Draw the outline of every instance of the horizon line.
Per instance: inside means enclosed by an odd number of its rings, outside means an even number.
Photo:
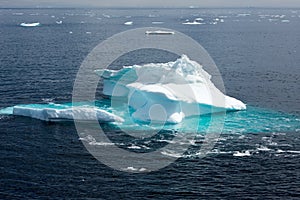
[[[92,6],[94,7],[88,6],[72,6],[74,7],[68,6],[30,6],[26,7],[22,6],[23,7],[13,6],[9,6],[1,7],[0,5],[0,9],[94,9],[144,9],[192,9],[190,10],[197,9],[300,9],[300,5],[299,7],[289,6],[285,7],[279,6],[221,6],[223,7],[215,6],[203,6],[205,7],[197,6],[192,7],[188,6],[173,7],[159,6],[144,6],[146,7],[140,6],[135,6],[137,7],[129,6]]]

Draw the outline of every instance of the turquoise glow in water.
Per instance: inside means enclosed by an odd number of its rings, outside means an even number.
[[[72,105],[77,106],[95,106],[124,118],[125,122],[123,123],[112,123],[112,127],[119,128],[123,130],[146,131],[153,130],[157,131],[163,129],[173,130],[183,132],[191,132],[206,133],[213,120],[216,122],[217,126],[220,125],[222,133],[241,133],[239,134],[252,133],[287,132],[300,132],[300,117],[298,116],[266,109],[248,106],[247,111],[229,112],[224,115],[219,115],[217,114],[213,116],[207,115],[196,118],[194,117],[185,119],[182,123],[174,125],[168,124],[169,125],[159,124],[142,124],[136,122],[131,118],[127,107],[119,107],[112,109],[110,106],[108,101],[98,101],[94,102],[82,102],[74,104],[70,103],[60,104],[48,103],[50,104],[34,104],[18,105],[26,108],[37,109],[44,109],[48,108],[57,109],[61,109],[70,108]],[[0,114],[5,115],[13,115],[13,106],[0,110]]]

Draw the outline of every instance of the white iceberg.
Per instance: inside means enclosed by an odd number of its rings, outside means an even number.
[[[129,22],[125,22],[124,25],[133,25],[133,22],[131,21],[127,21]]]
[[[21,105],[12,107],[12,115],[24,116],[33,118],[45,121],[62,121],[75,120],[73,119],[85,121],[95,120],[95,116],[98,121],[103,122],[123,122],[124,120],[120,117],[99,108],[94,107],[82,106],[71,107],[58,104],[54,106],[49,104],[49,105],[35,104],[37,105],[31,104],[33,105]]]
[[[103,78],[103,94],[108,96],[122,98],[128,98],[128,105],[133,109],[132,116],[135,120],[143,122],[153,122],[180,123],[185,117],[202,115],[214,112],[233,111],[246,109],[246,105],[242,102],[234,98],[225,95],[215,87],[211,80],[211,76],[205,71],[201,65],[194,61],[192,61],[185,54],[174,62],[162,63],[153,63],[140,66],[141,65],[128,66],[118,70],[113,70],[107,69],[94,71]]]
[[[155,31],[146,31],[145,34],[150,35],[173,35],[176,33],[172,31],[167,31],[157,30]]]
[[[34,27],[42,25],[38,22],[34,22],[36,23],[21,23],[20,26],[25,27]]]
[[[188,21],[181,24],[186,25],[201,25],[206,24],[201,22],[195,21],[192,22]]]

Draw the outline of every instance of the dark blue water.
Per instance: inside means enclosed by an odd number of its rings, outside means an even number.
[[[161,27],[171,28],[183,32],[197,41],[206,48],[216,63],[222,75],[227,94],[236,97],[254,108],[263,108],[276,113],[282,119],[270,124],[269,129],[261,132],[249,131],[243,132],[237,124],[237,131],[232,131],[222,134],[215,147],[204,159],[197,155],[203,141],[203,136],[199,135],[184,156],[166,168],[150,173],[135,174],[117,171],[106,166],[94,158],[85,148],[80,140],[73,123],[58,123],[50,124],[37,120],[21,117],[0,115],[1,172],[0,191],[0,199],[64,198],[131,199],[137,198],[144,199],[150,198],[161,199],[241,198],[250,199],[296,199],[300,194],[300,147],[299,126],[297,120],[300,113],[300,91],[299,87],[300,73],[300,47],[299,40],[300,10],[284,10],[262,9],[253,10],[227,9],[184,9],[180,10],[158,9],[116,9],[112,10],[56,9],[0,9],[0,39],[1,43],[0,78],[0,108],[23,104],[53,102],[58,103],[71,102],[73,85],[77,71],[87,54],[100,42],[116,33],[133,28],[151,26],[153,21],[162,21]],[[163,131],[152,141],[147,143],[131,140],[118,131],[109,126],[105,128],[108,136],[118,142],[120,147],[132,151],[143,151],[143,147],[158,148],[171,142],[173,132]],[[138,52],[116,62],[125,65],[152,62],[166,62],[173,59],[172,55],[161,55],[157,53]],[[198,17],[203,18],[207,24],[198,26],[181,25],[187,19],[192,20]],[[20,22],[40,22],[43,26],[31,28],[19,27]],[[224,18],[224,23],[211,24],[216,18]],[[127,21],[134,21],[132,26],[122,25]],[[292,127],[287,121],[294,119]],[[244,113],[237,113],[236,120]],[[55,24],[62,19],[63,24]],[[168,151],[169,156],[177,156]]]

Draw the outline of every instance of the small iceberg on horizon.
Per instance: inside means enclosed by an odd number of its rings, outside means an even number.
[[[173,35],[176,33],[172,31],[167,31],[157,30],[155,31],[146,31],[145,34],[150,35]]]
[[[36,23],[21,23],[20,26],[25,27],[36,27],[42,25],[38,22],[34,22]]]
[[[187,21],[181,24],[185,25],[202,25],[207,24],[203,22],[204,20],[205,19],[198,17],[200,18],[197,18],[192,21],[186,20]]]
[[[186,25],[203,25],[206,23],[195,21],[192,22],[188,21],[181,24]]]
[[[129,22],[125,22],[124,25],[131,26],[129,25],[133,25],[133,22],[131,21],[127,21]]]

